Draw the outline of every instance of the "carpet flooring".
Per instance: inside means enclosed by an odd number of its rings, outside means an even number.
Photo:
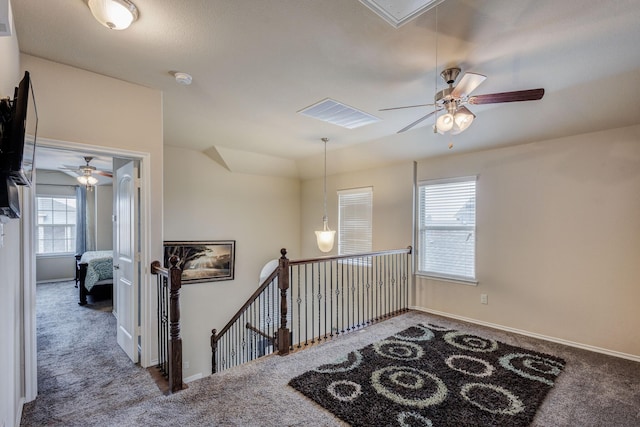
[[[359,427],[403,425],[415,425],[453,427],[529,426],[538,408],[566,364],[562,359],[433,324],[417,324],[373,344],[351,352],[332,363],[319,366],[291,380],[289,385],[351,425]]]
[[[491,339],[515,346],[560,357],[566,361],[565,367],[539,409],[531,425],[536,427],[595,426],[637,427],[640,423],[640,363],[591,352],[424,313],[410,312],[285,357],[270,356],[190,383],[188,389],[169,396],[162,395],[144,369],[131,364],[115,343],[115,323],[109,311],[79,307],[72,283],[66,284],[38,284],[39,395],[36,400],[25,405],[22,422],[24,426],[191,426],[345,426],[344,422],[287,385],[294,378],[320,365],[332,363],[336,358],[395,334],[413,325],[430,323]]]

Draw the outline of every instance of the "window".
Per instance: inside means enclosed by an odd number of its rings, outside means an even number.
[[[362,188],[338,191],[339,211],[338,244],[338,254],[342,255],[364,253],[372,251],[372,205],[373,187]]]
[[[37,199],[37,254],[46,254],[74,253],[76,241],[76,201],[75,197],[39,197]]]
[[[418,273],[431,276],[464,281],[475,282],[476,188],[476,176],[453,179],[421,182],[419,186],[419,201],[418,266]]]

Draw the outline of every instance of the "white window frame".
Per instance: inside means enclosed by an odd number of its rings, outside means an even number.
[[[347,255],[372,252],[373,226],[373,187],[362,187],[360,188],[346,189],[337,191],[338,197],[338,255]],[[361,208],[358,217],[345,218],[346,210],[350,208],[355,208],[356,205],[362,205],[366,198],[368,198],[368,206]],[[367,240],[364,245],[355,243],[354,240],[363,240]],[[370,258],[359,261],[368,265]],[[361,199],[358,201],[354,200],[354,195]]]
[[[421,181],[417,187],[417,227],[416,238],[417,244],[416,275],[472,285],[478,284],[476,273],[477,249],[476,213],[477,209],[477,176],[466,176],[453,178]],[[473,198],[473,223],[449,224],[437,224],[427,225],[425,209],[424,190],[427,186],[433,189],[438,188],[446,191],[448,186],[450,190],[454,189],[448,184],[472,184]],[[439,269],[429,269],[426,265],[430,249],[429,244],[425,241],[428,230],[450,231],[456,233],[463,231],[469,233],[466,239],[473,237],[471,256],[471,261],[467,263],[464,268],[471,269],[471,274],[456,274],[454,265],[448,266],[444,265]],[[464,203],[461,201],[449,200],[454,208],[456,203]],[[451,199],[454,195],[444,193]]]
[[[71,199],[76,200],[76,213],[73,215],[77,215],[77,209],[80,209],[77,205],[77,197],[69,195],[40,194],[36,196],[35,212],[36,210],[35,237],[35,248],[37,257],[55,257],[75,254],[75,242],[77,230],[77,223],[74,217],[74,223],[56,224],[39,224],[39,215],[40,211],[39,206],[39,199],[51,199],[53,204],[53,199]],[[75,229],[74,237],[72,239],[74,248],[72,251],[56,252],[38,252],[40,245],[40,228],[48,226],[68,226],[73,225]],[[53,213],[53,210],[49,211]],[[51,239],[54,241],[57,239]]]

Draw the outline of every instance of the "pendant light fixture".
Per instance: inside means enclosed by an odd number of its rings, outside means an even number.
[[[330,230],[328,226],[327,205],[326,176],[326,145],[328,141],[328,138],[323,138],[321,139],[324,143],[324,207],[323,226],[323,230],[315,231],[318,247],[322,252],[329,252],[333,249],[335,234],[336,230]]]
[[[88,0],[87,3],[95,19],[103,25],[110,29],[123,30],[129,27],[138,17],[138,10],[134,3],[129,0]]]

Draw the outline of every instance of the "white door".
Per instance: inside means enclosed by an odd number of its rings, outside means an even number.
[[[137,363],[139,354],[137,350],[138,339],[137,328],[138,287],[139,275],[138,249],[136,241],[138,222],[138,196],[137,169],[133,162],[129,162],[116,170],[114,175],[115,189],[115,229],[114,262],[115,299],[117,318],[117,341],[119,345],[133,361]]]

